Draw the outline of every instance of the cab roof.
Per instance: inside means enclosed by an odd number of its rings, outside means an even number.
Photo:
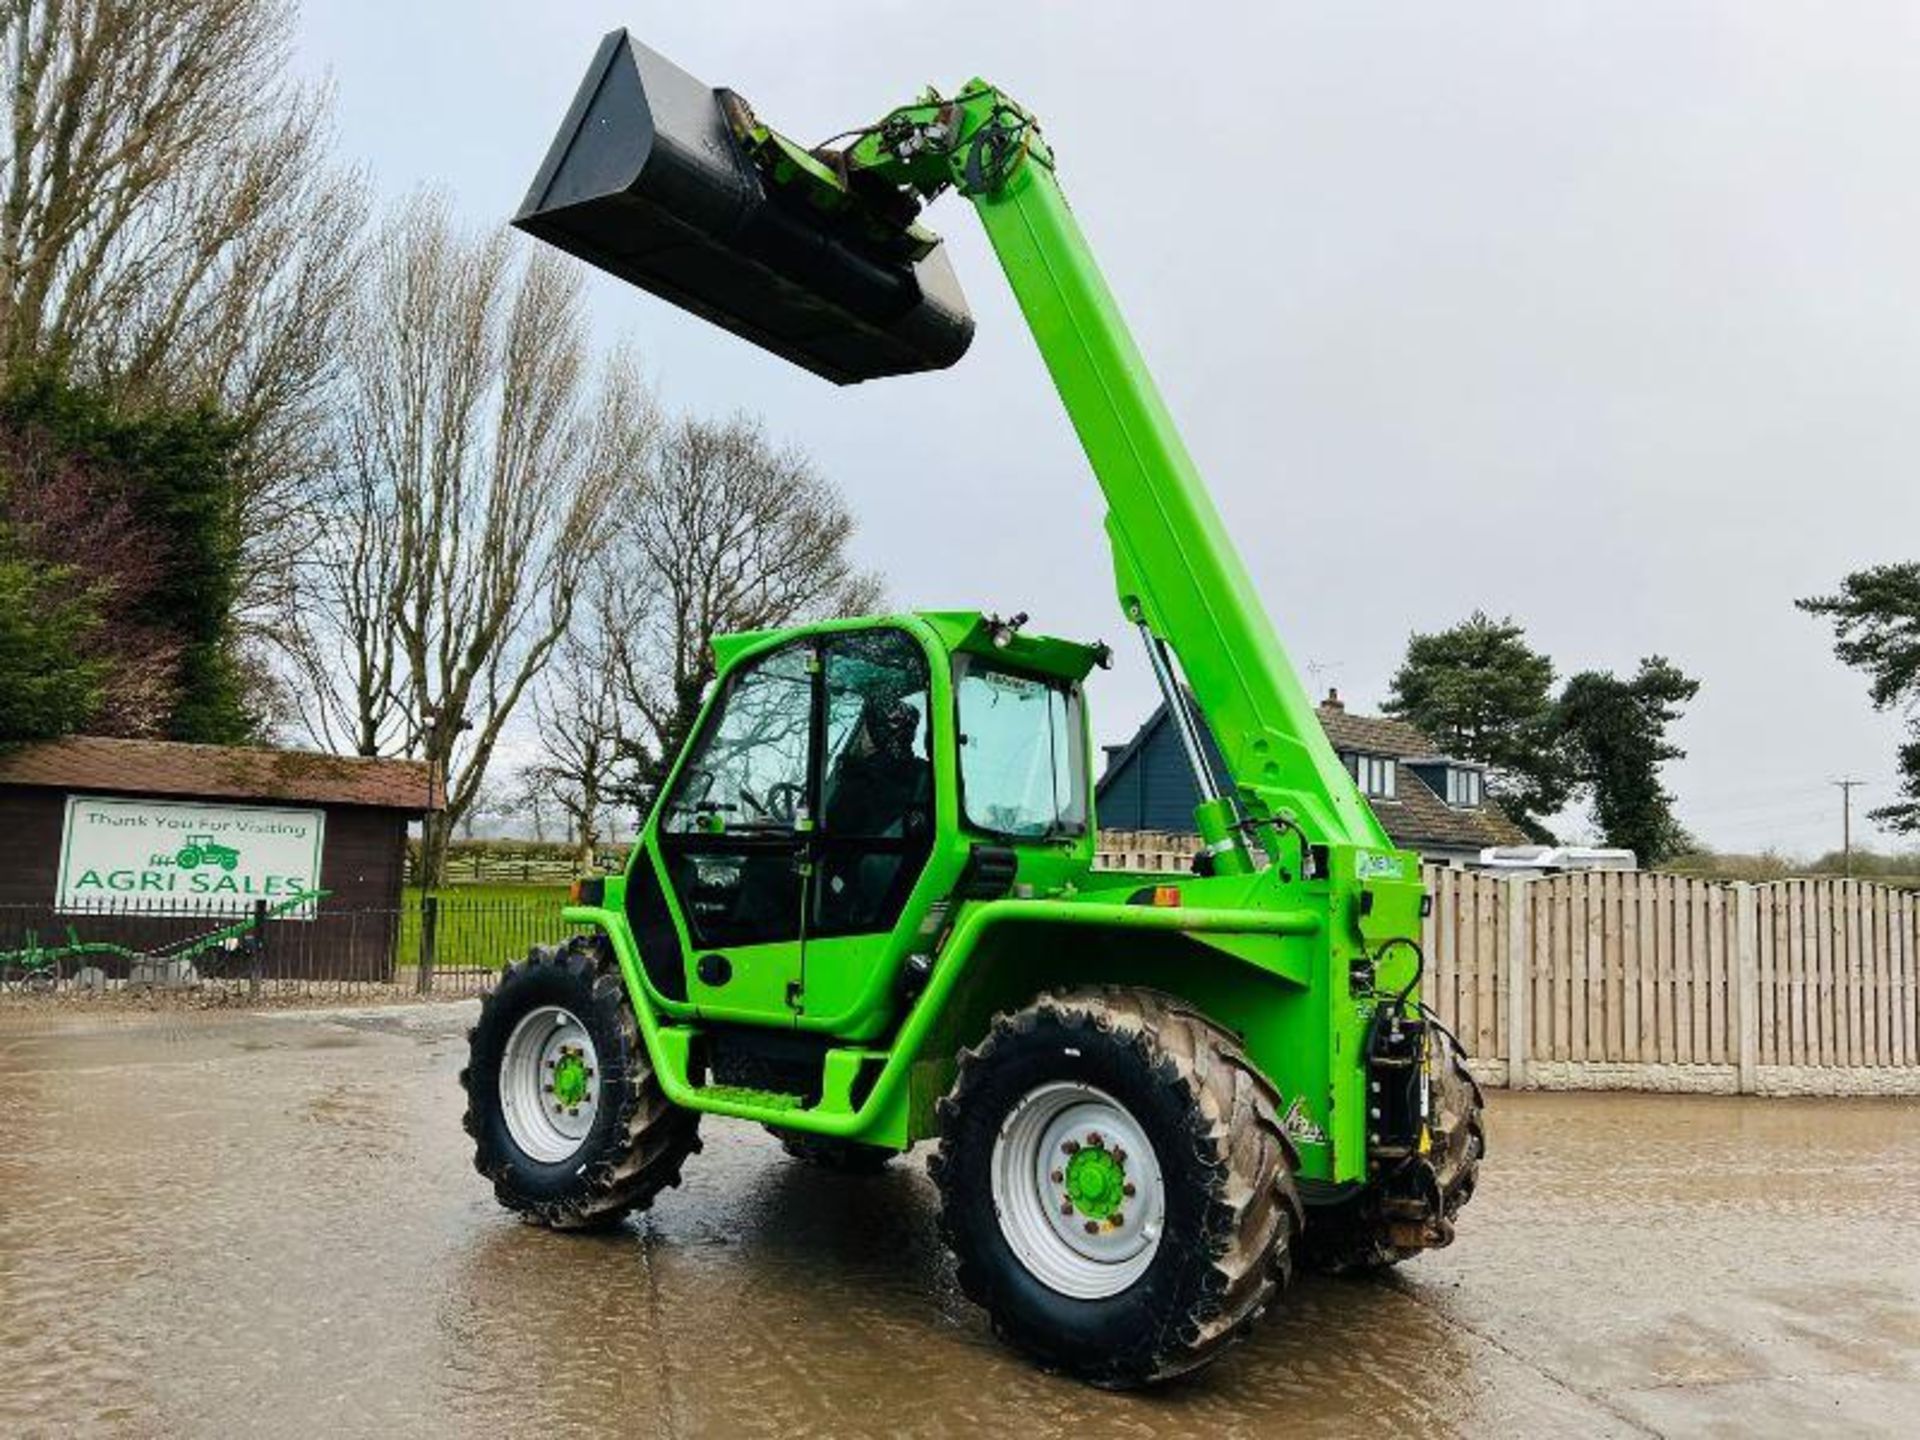
[[[929,629],[948,652],[974,654],[1014,668],[1074,681],[1082,680],[1094,666],[1108,663],[1108,647],[1010,629],[1007,623],[978,610],[943,610],[834,620],[779,629],[744,632],[714,637],[712,647],[718,668],[723,672],[742,656],[777,641],[806,636],[918,622]]]

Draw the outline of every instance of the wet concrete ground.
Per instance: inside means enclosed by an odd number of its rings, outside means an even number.
[[[1000,1348],[954,1286],[918,1154],[876,1180],[834,1176],[788,1162],[759,1129],[714,1122],[683,1186],[615,1237],[579,1238],[526,1228],[499,1211],[469,1165],[456,1078],[469,1005],[344,1014],[0,1014],[0,1435],[1101,1435],[1684,1435],[1915,1434],[1920,1397],[1920,1103],[1494,1094],[1490,1162],[1456,1244],[1382,1281],[1301,1283],[1256,1338],[1195,1379],[1146,1394],[1111,1396],[1037,1372]]]

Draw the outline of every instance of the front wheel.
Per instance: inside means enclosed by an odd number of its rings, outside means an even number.
[[[492,1182],[499,1202],[530,1221],[561,1229],[602,1228],[651,1203],[661,1189],[678,1184],[683,1161],[698,1150],[697,1115],[668,1102],[649,1063],[619,972],[599,941],[581,938],[559,949],[536,949],[504,973],[499,984],[483,998],[480,1019],[469,1033],[470,1058],[460,1078],[469,1098],[464,1126],[475,1142],[475,1168]]]
[[[941,1144],[932,1167],[942,1197],[942,1228],[957,1257],[963,1291],[989,1312],[997,1332],[1044,1364],[1116,1388],[1158,1380],[1205,1365],[1258,1318],[1289,1277],[1292,1240],[1301,1223],[1292,1154],[1278,1122],[1274,1091],[1229,1034],[1170,996],[1116,987],[1046,996],[1014,1014],[998,1016],[980,1048],[963,1052],[956,1084],[941,1105]]]

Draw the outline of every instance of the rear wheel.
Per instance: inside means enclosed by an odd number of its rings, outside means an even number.
[[[1290,1150],[1278,1123],[1274,1091],[1227,1032],[1168,996],[1118,988],[1048,995],[1015,1014],[998,1016],[980,1048],[963,1052],[955,1087],[941,1105],[941,1145],[932,1167],[942,1198],[942,1227],[958,1259],[960,1284],[1007,1340],[1051,1366],[1103,1385],[1126,1386],[1161,1379],[1204,1365],[1251,1326],[1286,1282],[1300,1215]]]
[[[475,1142],[475,1168],[493,1182],[498,1201],[530,1221],[568,1230],[605,1226],[650,1203],[662,1188],[679,1183],[682,1164],[699,1146],[696,1114],[670,1105],[651,1069],[621,977],[599,941],[581,938],[559,949],[537,949],[505,972],[498,986],[483,998],[481,1017],[469,1034],[470,1058],[461,1078],[469,1099],[464,1125]]]

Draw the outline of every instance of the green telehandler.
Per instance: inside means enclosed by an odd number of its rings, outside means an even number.
[[[509,968],[484,1002],[463,1076],[476,1165],[508,1208],[560,1230],[606,1226],[677,1183],[705,1114],[760,1122],[798,1158],[865,1171],[925,1140],[960,1283],[1004,1337],[1046,1365],[1113,1387],[1149,1382],[1205,1365],[1274,1303],[1296,1265],[1367,1270],[1449,1243],[1484,1150],[1480,1096],[1454,1040],[1420,1002],[1423,889],[1418,856],[1394,848],[1326,738],[1065,201],[1051,151],[1031,113],[982,80],[901,106],[832,147],[803,148],[767,128],[736,93],[708,88],[620,30],[604,39],[515,222],[520,228],[839,384],[949,366],[966,351],[973,324],[923,204],[951,189],[974,205],[1102,488],[1122,614],[1137,631],[1201,793],[1194,872],[1148,876],[1097,871],[1085,683],[1107,647],[1028,633],[1024,617],[948,611],[847,619],[716,639],[717,680],[621,874],[580,882],[565,915],[582,933]],[[1212,771],[1198,717],[1216,738],[1225,774]]]

